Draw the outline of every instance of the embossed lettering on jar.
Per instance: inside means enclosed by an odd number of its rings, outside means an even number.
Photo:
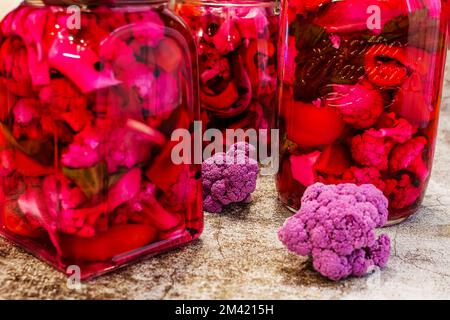
[[[170,158],[173,144],[170,139],[172,131],[179,128],[191,130],[193,123],[199,116],[195,42],[181,20],[168,9],[166,1],[27,1],[6,17],[1,24],[0,53],[0,155],[2,159],[0,173],[0,233],[63,271],[70,265],[80,266],[82,278],[97,275],[143,256],[156,253],[182,245],[198,237],[203,229],[200,169],[198,165],[175,165]]]
[[[298,209],[301,197],[306,187],[318,181],[331,184],[350,182],[358,184],[370,183],[381,189],[390,201],[390,223],[399,222],[416,212],[421,203],[430,175],[433,158],[443,81],[443,72],[446,54],[447,28],[446,10],[441,7],[441,1],[371,0],[316,1],[300,0],[284,1],[283,28],[282,33],[285,40],[280,55],[286,58],[279,73],[282,86],[280,92],[281,169],[277,177],[277,185],[280,198],[289,208]]]

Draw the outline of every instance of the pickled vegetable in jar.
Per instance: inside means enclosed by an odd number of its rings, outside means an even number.
[[[202,112],[201,119],[205,129],[219,129],[225,134],[227,129],[255,130],[258,135],[260,129],[268,131],[275,128],[276,122],[275,118],[277,106],[277,46],[279,26],[279,1],[255,1],[251,0],[243,1],[220,1],[184,0],[177,3],[177,11],[191,28],[198,45],[200,80],[200,89]],[[263,138],[259,142],[265,145],[271,142]],[[234,142],[224,139],[224,143],[229,145]]]
[[[98,275],[145,255],[155,254],[187,243],[199,236],[203,227],[200,169],[199,165],[175,164],[171,158],[172,147],[171,134],[176,129],[192,129],[194,120],[199,119],[196,54],[195,43],[187,28],[176,15],[169,10],[166,1],[26,1],[1,22],[0,53],[0,155],[2,159],[0,173],[0,234],[63,271],[70,265],[79,265],[82,278]]]
[[[422,201],[431,172],[441,99],[447,43],[447,25],[446,12],[441,6],[441,1],[369,0],[316,1],[291,0],[283,2],[282,33],[284,41],[280,54],[284,58],[280,72],[280,102],[281,168],[277,176],[277,187],[281,201],[293,210],[299,209],[301,196],[307,187],[316,182],[331,184],[347,183],[372,184],[381,189],[390,201],[390,223],[401,221],[416,212]]]

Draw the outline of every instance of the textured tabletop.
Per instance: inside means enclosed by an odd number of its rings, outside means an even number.
[[[400,225],[383,229],[392,237],[392,254],[387,268],[382,272],[377,271],[370,276],[336,283],[326,280],[313,271],[307,259],[288,253],[277,239],[276,232],[290,213],[280,205],[277,199],[272,177],[264,177],[259,180],[253,203],[243,207],[234,207],[220,215],[207,215],[204,235],[189,246],[155,257],[105,276],[84,283],[80,291],[68,290],[64,275],[0,238],[0,298],[93,299],[116,298],[121,299],[291,299],[422,298],[450,298],[450,90],[450,81],[446,81],[434,169],[424,204],[417,215]]]

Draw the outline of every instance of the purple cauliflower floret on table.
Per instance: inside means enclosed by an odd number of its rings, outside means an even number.
[[[289,250],[303,256],[311,256],[314,268],[324,276],[336,281],[351,276],[363,276],[374,266],[384,267],[389,256],[390,248],[389,238],[385,235],[378,237],[375,232],[375,228],[383,226],[387,222],[388,212],[388,201],[381,191],[374,186],[369,184],[358,186],[354,184],[326,185],[318,182],[308,188],[303,195],[301,209],[293,216],[287,220],[279,232],[279,238]]]
[[[204,190],[203,201],[204,209],[209,212],[220,213],[223,209],[223,207],[232,203],[249,202],[251,194],[256,188],[256,182],[259,169],[258,163],[252,156],[254,153],[254,147],[245,143],[238,143],[231,146],[227,153],[218,153],[204,161],[202,166],[203,184],[203,192]]]
[[[251,144],[244,142],[238,142],[232,145],[231,145],[227,153],[227,154],[231,155],[235,155],[242,154],[249,158],[254,159],[256,159],[256,148]],[[245,158],[243,160],[247,161]]]

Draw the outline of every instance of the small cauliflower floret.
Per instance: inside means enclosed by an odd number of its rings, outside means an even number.
[[[375,137],[367,131],[362,134],[355,136],[351,139],[351,151],[353,159],[359,164],[366,167],[372,167],[376,168],[380,170],[386,170],[388,167],[388,157],[393,145],[391,141],[387,139]]]
[[[387,222],[388,210],[388,201],[381,191],[369,184],[358,186],[353,184],[327,185],[316,183],[308,188],[303,195],[301,209],[292,217],[288,219],[278,233],[280,241],[291,251],[303,256],[311,256],[313,260],[313,266],[318,272],[332,280],[338,281],[351,275],[361,276],[367,273],[371,267],[376,266],[382,267],[386,265],[389,254],[389,238],[384,235],[377,238],[374,228],[383,226]]]
[[[318,272],[332,280],[337,281],[347,277],[351,275],[356,276],[364,276],[372,266],[384,267],[387,263],[390,252],[390,240],[388,236],[383,233],[376,241],[376,243],[370,247],[353,251],[349,256],[341,256],[335,253],[334,251],[326,249],[327,250],[314,249],[312,253],[314,267]]]
[[[206,211],[213,212],[221,212],[223,207],[232,203],[249,202],[251,194],[256,188],[256,181],[259,170],[258,164],[256,160],[249,158],[246,154],[247,147],[240,145],[233,145],[227,153],[218,153],[212,157],[204,161],[202,167],[204,199],[204,207]],[[253,152],[250,146],[248,149],[250,153]]]
[[[233,155],[237,155],[241,153],[245,155],[247,157],[252,159],[256,159],[257,153],[257,151],[255,147],[251,144],[244,142],[238,142],[232,145],[231,145],[227,153]]]
[[[328,95],[326,99],[326,104],[329,106],[334,107],[341,112],[344,121],[355,128],[362,129],[368,128],[375,124],[377,120],[384,110],[382,95],[368,82],[364,82],[354,85],[332,85],[333,92]]]
[[[104,158],[108,166],[108,172],[116,172],[119,168],[124,167],[129,169],[139,163],[146,163],[149,159],[152,145],[150,140],[141,132],[133,130],[129,128],[118,128],[112,131],[109,136],[108,147],[108,151],[105,150]]]
[[[63,151],[62,158],[62,163],[66,166],[72,168],[87,168],[95,165],[102,161],[106,162],[109,173],[117,172],[121,168],[126,168],[130,169],[138,163],[143,163],[149,159],[152,145],[164,142],[164,137],[157,131],[137,121],[129,120],[125,127],[121,127],[119,123],[116,124],[108,123],[106,128],[99,124],[86,126],[81,132],[76,135],[74,141]]]
[[[13,109],[14,118],[16,123],[25,126],[29,124],[32,120],[38,116],[39,103],[37,100],[31,99],[20,99],[16,104]]]
[[[392,153],[389,163],[391,171],[396,172],[401,170],[405,170],[410,172],[414,174],[420,181],[424,181],[429,175],[429,170],[427,165],[423,159],[423,153],[427,144],[426,138],[422,137],[417,137],[395,147]]]
[[[379,170],[373,167],[368,167],[362,168],[356,167],[352,167],[345,171],[342,177],[343,182],[354,183],[358,185],[365,184],[372,184],[376,186],[379,190],[384,190],[385,185],[382,178]]]
[[[411,139],[411,138],[417,131],[417,127],[412,126],[408,121],[402,118],[396,118],[395,113],[386,113],[382,115],[376,125],[377,130],[371,129],[367,132],[371,135],[378,138],[390,138],[396,142],[403,143]]]
[[[85,129],[75,136],[73,143],[68,146],[67,150],[64,151],[61,158],[64,165],[73,168],[85,168],[93,166],[101,160],[100,144],[105,140],[104,136],[99,129],[92,125],[90,126],[86,126]]]
[[[280,241],[286,246],[289,251],[296,253],[303,256],[309,256],[312,250],[312,246],[309,240],[310,236],[306,224],[308,221],[305,216],[308,215],[309,219],[311,220],[311,224],[315,225],[316,220],[314,222],[313,217],[305,213],[303,217],[298,214],[291,217],[284,223],[283,227],[279,230],[278,235]]]

